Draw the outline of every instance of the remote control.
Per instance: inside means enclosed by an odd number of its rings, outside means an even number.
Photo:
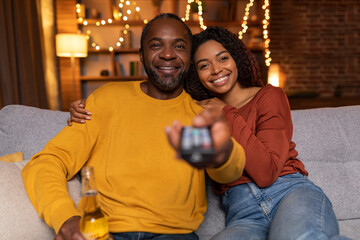
[[[201,128],[197,128],[188,126],[184,126],[182,130],[181,138],[180,151],[181,157],[190,163],[195,164],[199,164],[210,161],[213,158],[214,152],[213,144],[210,132],[208,127]]]

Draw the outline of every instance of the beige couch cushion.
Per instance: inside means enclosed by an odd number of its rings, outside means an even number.
[[[25,166],[28,161],[10,163],[2,162],[0,160],[0,211],[1,215],[0,222],[0,239],[25,239],[29,240],[50,239],[54,239],[54,231],[46,225],[46,224],[38,215],[27,196],[26,192],[24,188],[21,176],[21,169]],[[76,178],[68,182],[68,188],[71,196],[77,204],[81,196],[81,187],[80,183]]]

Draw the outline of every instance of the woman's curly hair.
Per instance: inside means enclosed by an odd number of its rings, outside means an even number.
[[[203,86],[198,77],[194,61],[194,55],[200,45],[209,40],[214,40],[220,43],[230,54],[236,63],[238,71],[238,80],[242,87],[251,87],[256,86],[260,87],[263,86],[260,75],[259,66],[251,52],[237,36],[233,33],[224,28],[215,26],[213,27],[209,27],[205,30],[193,36],[191,55],[191,62],[187,77],[184,82],[184,89],[195,99],[200,101],[201,100],[208,99],[214,97],[209,90],[208,90]]]

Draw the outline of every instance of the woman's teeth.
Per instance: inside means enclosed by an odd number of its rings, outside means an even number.
[[[220,78],[214,81],[214,83],[218,83],[223,81],[228,77],[226,76],[221,78]]]

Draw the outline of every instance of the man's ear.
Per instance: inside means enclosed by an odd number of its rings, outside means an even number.
[[[143,54],[141,47],[139,50],[139,55],[141,63],[144,65]]]

